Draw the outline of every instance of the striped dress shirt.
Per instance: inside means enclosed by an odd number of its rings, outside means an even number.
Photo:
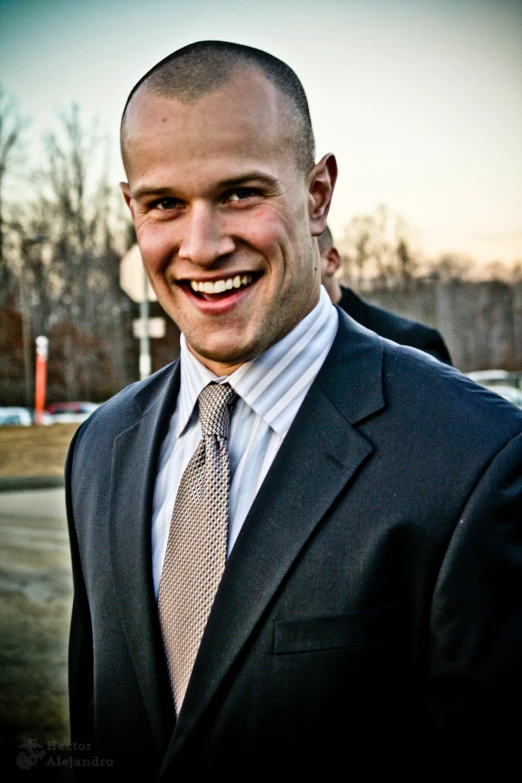
[[[228,444],[231,480],[229,503],[228,556],[231,551],[254,499],[311,385],[331,348],[338,326],[338,314],[322,286],[320,298],[315,308],[288,334],[261,354],[243,364],[229,376],[218,377],[198,361],[188,348],[182,334],[181,341],[181,384],[176,406],[161,450],[154,492],[152,528],[152,551],[154,588],[157,596],[177,489],[184,471],[201,439],[201,430],[196,403],[201,390],[210,382],[228,382],[238,395],[232,412]]]

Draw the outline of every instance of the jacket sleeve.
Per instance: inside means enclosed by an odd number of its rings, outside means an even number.
[[[71,733],[72,743],[86,745],[94,743],[93,686],[93,647],[90,611],[80,558],[73,508],[73,472],[74,450],[81,427],[76,433],[69,448],[65,469],[66,502],[72,565],[73,585],[74,592],[69,642],[69,698]]]
[[[522,692],[522,433],[510,440],[490,462],[464,507],[446,553],[435,587],[431,612],[426,698],[428,713],[444,750],[459,748],[464,763],[473,758],[477,764],[486,760],[505,765],[520,743]]]

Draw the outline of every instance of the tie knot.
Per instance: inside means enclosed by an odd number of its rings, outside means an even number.
[[[230,411],[237,395],[228,383],[222,384],[210,383],[203,389],[198,398],[200,420],[203,436],[211,434],[227,438],[229,433]]]

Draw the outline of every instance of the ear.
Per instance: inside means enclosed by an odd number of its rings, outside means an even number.
[[[336,248],[332,246],[321,255],[322,269],[322,274],[327,277],[333,277],[341,264],[341,258]]]
[[[320,236],[326,227],[327,218],[337,177],[337,165],[336,160],[333,154],[327,154],[313,167],[308,176],[309,209],[311,232],[313,236]]]

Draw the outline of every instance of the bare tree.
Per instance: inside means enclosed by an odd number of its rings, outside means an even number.
[[[373,214],[354,217],[347,226],[342,244],[343,271],[348,277],[355,269],[355,285],[360,288],[367,286],[406,287],[413,277],[417,264],[412,248],[411,232],[406,223],[400,216],[392,212],[384,205],[380,205]]]
[[[94,396],[100,380],[100,373],[117,371],[116,389],[128,382],[124,363],[125,340],[112,338],[122,334],[121,311],[125,297],[119,286],[119,261],[127,227],[121,225],[114,188],[109,187],[106,177],[107,164],[103,157],[106,144],[97,134],[95,126],[86,130],[78,106],[74,105],[60,119],[59,128],[45,137],[46,163],[38,178],[40,194],[24,227],[25,235],[43,237],[46,253],[36,252],[27,255],[27,274],[30,287],[34,321],[39,332],[50,335],[57,328],[56,339],[66,343],[60,382],[66,386],[68,397]]]
[[[347,229],[345,236],[345,242],[347,246],[347,251],[343,256],[343,260],[345,271],[348,272],[348,266],[353,267],[356,271],[358,289],[362,287],[364,282],[366,269],[372,259],[373,254],[372,247],[372,238],[374,231],[373,219],[369,216],[358,216],[353,218]]]
[[[442,282],[446,282],[458,280],[462,281],[468,279],[470,271],[473,266],[473,259],[465,255],[458,253],[444,253],[436,258],[429,264],[432,274],[435,273],[437,278]]]
[[[6,92],[0,84],[0,288],[4,293],[9,291],[11,273],[7,263],[5,248],[6,250],[7,233],[10,221],[6,220],[6,206],[4,198],[5,186],[9,176],[15,174],[21,167],[25,160],[24,151],[25,147],[24,140],[24,133],[29,121],[19,113],[15,99]]]

